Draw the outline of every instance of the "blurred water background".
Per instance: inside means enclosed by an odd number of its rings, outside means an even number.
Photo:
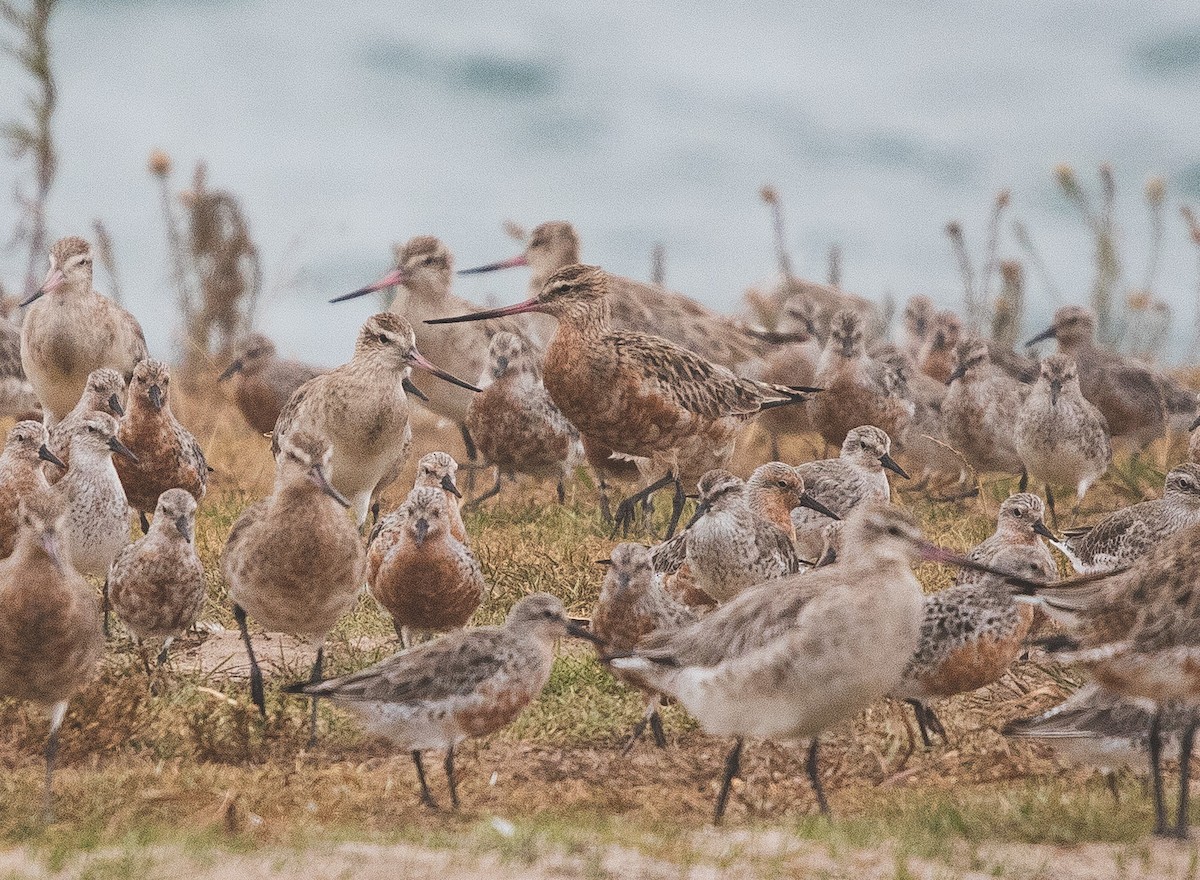
[[[1157,292],[1175,308],[1174,351],[1191,339],[1198,285],[1196,252],[1178,215],[1181,202],[1200,206],[1200,12],[1194,0],[1146,3],[993,0],[987,3],[861,2],[585,2],[459,3],[374,0],[340,3],[66,0],[55,19],[53,43],[61,93],[56,128],[62,163],[49,211],[51,235],[90,234],[92,218],[103,218],[113,236],[127,304],[142,321],[154,351],[168,347],[174,318],[164,231],[146,156],[156,146],[170,152],[184,181],[197,158],[208,159],[210,182],[240,196],[263,254],[266,280],[260,321],[288,351],[328,365],[344,360],[370,303],[327,307],[324,300],[372,279],[389,265],[392,242],[432,232],[449,243],[461,267],[505,257],[519,249],[501,230],[501,220],[571,219],[582,234],[585,260],[624,274],[647,278],[655,242],[665,245],[668,284],[720,309],[736,310],[745,287],[775,271],[769,217],[757,190],[772,181],[783,195],[797,273],[821,279],[830,243],[842,247],[844,287],[871,297],[924,293],[951,304],[963,296],[944,225],[959,218],[979,260],[991,201],[998,188],[1012,189],[1011,215],[1028,226],[1066,300],[1085,301],[1092,276],[1092,242],[1084,224],[1053,182],[1053,166],[1068,161],[1089,186],[1101,161],[1114,164],[1126,276],[1143,274],[1150,228],[1141,193],[1149,175],[1167,179],[1166,235]],[[524,296],[526,273],[459,279],[457,292],[479,301],[512,302]],[[24,83],[9,64],[0,67],[0,119],[19,113]],[[12,229],[17,165],[0,162],[0,230]],[[1031,273],[1029,325],[1040,324],[1055,305]],[[24,257],[0,252],[0,278],[18,287]],[[1022,256],[1007,228],[1000,255]]]

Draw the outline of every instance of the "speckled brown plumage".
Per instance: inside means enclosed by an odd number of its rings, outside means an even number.
[[[233,360],[220,377],[221,381],[231,381],[235,404],[249,426],[258,433],[269,434],[273,431],[280,412],[297,388],[324,371],[297,361],[278,357],[275,345],[265,334],[251,333],[240,343]]]
[[[1028,574],[1043,583],[1056,579],[1058,570],[1056,561],[1041,539],[1054,537],[1044,522],[1045,505],[1040,497],[1031,493],[1017,493],[1006,499],[999,507],[996,530],[968,553],[969,560],[1004,569],[1016,571],[1012,566],[1018,564],[1027,568]],[[967,585],[980,582],[989,576],[978,572],[963,569],[956,576],[955,585]],[[1003,557],[1009,566],[1002,566],[997,563]]]
[[[49,430],[49,449],[67,466],[70,462],[70,448],[69,437],[85,417],[92,412],[102,412],[117,419],[124,415],[124,403],[126,395],[126,380],[117,370],[110,368],[100,368],[89,374],[84,392],[73,409]],[[52,483],[61,478],[65,470],[52,466],[46,474]]]
[[[17,423],[9,432],[3,450],[0,454],[0,558],[11,554],[15,548],[20,522],[18,507],[21,500],[36,493],[46,491],[49,486],[43,467],[51,456],[47,448],[48,436],[44,426],[41,422],[25,421]]]
[[[22,327],[21,356],[23,367],[46,413],[48,425],[62,418],[79,402],[90,372],[101,367],[113,367],[128,380],[135,364],[147,355],[145,340],[139,324],[133,316],[92,289],[92,254],[89,244],[81,238],[69,237],[57,241],[50,251],[50,270],[37,296],[30,300]]]
[[[483,598],[487,586],[477,561],[469,549],[452,535],[445,496],[440,488],[422,487],[414,489],[396,511],[382,518],[373,533],[367,557],[367,582],[372,594],[392,618],[397,629],[407,641],[407,631],[435,632],[464,626]]]
[[[174,488],[163,493],[154,512],[153,524],[146,535],[120,552],[113,562],[108,579],[108,596],[112,609],[127,628],[139,638],[171,638],[194,624],[207,599],[203,567],[194,545],[196,501],[186,490]]]
[[[941,406],[948,441],[978,473],[1023,473],[1024,466],[1013,442],[1013,427],[1018,412],[1030,389],[993,366],[987,345],[982,340],[972,337],[959,343],[954,352],[954,368],[951,374],[949,388]]]
[[[118,437],[138,458],[120,457],[114,461],[130,505],[144,514],[154,511],[160,496],[171,488],[183,488],[199,502],[206,491],[208,468],[204,455],[195,438],[175,417],[170,406],[170,379],[168,367],[162,362],[149,358],[136,365],[130,385],[126,411],[120,422]]]
[[[436,451],[425,454],[418,462],[413,488],[432,487],[441,490],[445,498],[451,533],[454,538],[464,544],[469,543],[461,513],[460,506],[462,496],[456,480],[459,465],[452,456],[445,452]]]

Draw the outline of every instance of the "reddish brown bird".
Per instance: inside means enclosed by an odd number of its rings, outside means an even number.
[[[622,503],[617,515],[618,525],[629,525],[635,505],[665,486],[675,486],[673,514],[668,534],[673,533],[684,503],[684,481],[693,482],[706,471],[729,463],[739,428],[763,409],[804,401],[816,389],[776,385],[738,377],[729,370],[661,337],[611,329],[608,300],[609,276],[599,267],[573,264],[551,276],[538,296],[516,305],[435,321],[441,323],[479,320],[528,312],[542,312],[558,319],[558,327],[544,358],[544,384],[554,403],[582,434],[619,454],[637,459],[642,475],[666,474]]]

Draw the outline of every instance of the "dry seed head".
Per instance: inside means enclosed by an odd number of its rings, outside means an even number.
[[[148,160],[148,170],[154,175],[160,177],[165,177],[170,174],[172,166],[172,161],[169,154],[163,150],[156,148],[150,152]]]

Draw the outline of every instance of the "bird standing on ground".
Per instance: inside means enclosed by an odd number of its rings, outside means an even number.
[[[319,681],[324,659],[324,642],[342,614],[352,605],[363,581],[364,553],[359,535],[345,514],[348,501],[333,487],[330,469],[333,451],[328,441],[302,427],[282,436],[271,496],[247,508],[233,525],[219,561],[250,663],[252,699],[265,717],[263,680],[248,633],[248,615],[269,631],[290,633],[308,639],[317,649],[311,680]],[[316,703],[314,699],[310,724],[310,739],[316,740]]]
[[[420,487],[414,489],[396,511],[382,518],[372,534],[367,559],[367,583],[372,594],[391,617],[404,646],[412,645],[414,633],[428,634],[465,626],[485,595],[486,585],[479,564],[467,546],[452,535],[445,495],[440,488]]]
[[[452,537],[466,545],[468,540],[459,505],[463,495],[458,488],[456,479],[458,464],[452,456],[444,452],[436,451],[424,455],[418,462],[414,484],[414,488],[429,487],[440,489],[444,494]]]
[[[488,372],[492,381],[472,400],[468,411],[467,426],[485,463],[496,469],[495,486],[472,501],[474,505],[499,493],[502,476],[518,474],[556,478],[560,504],[565,498],[564,484],[583,460],[583,450],[578,431],[555,405],[545,388],[536,356],[519,336],[500,331],[491,337],[488,354]]]
[[[776,386],[735,376],[732,372],[660,337],[610,329],[607,274],[597,267],[574,265],[553,274],[537,297],[515,305],[433,322],[454,323],[536,311],[556,316],[560,322],[544,358],[544,384],[555,404],[582,434],[619,453],[637,459],[643,475],[666,474],[623,502],[616,519],[628,525],[636,505],[661,488],[674,484],[675,498],[669,532],[673,532],[684,503],[683,482],[729,462],[740,426],[763,409],[805,400],[810,389]]]
[[[654,572],[650,549],[640,544],[622,543],[614,547],[609,558],[600,562],[608,565],[592,618],[591,630],[602,642],[607,653],[629,652],[651,633],[671,632],[697,620],[697,613],[664,590],[662,575]],[[642,720],[636,725],[625,750],[631,749],[649,724],[658,748],[665,748],[666,740],[659,711],[662,696],[651,689],[645,688],[637,677],[612,669],[613,674],[620,680],[643,691],[646,697],[646,705]]]
[[[1024,466],[1013,441],[1013,424],[1030,389],[992,365],[988,346],[981,340],[971,337],[956,345],[952,372],[947,380],[949,387],[941,407],[948,441],[978,473],[1024,474]]]
[[[454,767],[454,750],[465,738],[487,736],[512,722],[540,693],[549,679],[555,641],[567,635],[596,640],[590,633],[570,620],[560,600],[543,592],[524,597],[513,606],[503,626],[462,630],[402,652],[366,669],[337,679],[293,686],[290,691],[329,699],[359,716],[369,733],[387,738],[411,754],[421,788],[421,803],[436,810],[437,805],[427,786],[421,752],[440,748],[447,753],[444,762],[452,807],[459,805]]]
[[[135,455],[117,439],[118,424],[110,415],[94,411],[81,419],[70,438],[70,464],[64,476],[54,487],[60,496],[69,501],[65,526],[62,531],[63,542],[73,566],[83,574],[105,577],[116,554],[129,543],[129,505],[113,461],[114,454],[133,459]]]
[[[1056,561],[1040,538],[1055,541],[1055,535],[1044,523],[1045,506],[1041,498],[1031,493],[1016,493],[1000,504],[995,531],[966,555],[970,560],[999,568],[1005,568],[995,563],[1002,553],[1010,560],[1029,564],[1040,580],[1048,582],[1056,578],[1058,570]],[[961,570],[956,577],[955,585],[967,585],[981,580],[984,576],[972,570]]]
[[[99,411],[119,420],[125,414],[124,401],[126,390],[126,380],[117,370],[110,368],[100,368],[89,374],[84,392],[73,409],[49,430],[49,449],[68,467],[70,457],[69,438],[78,424],[91,412]],[[52,483],[58,481],[66,470],[65,465],[60,473],[48,473],[48,478]]]
[[[872,502],[858,508],[847,522],[844,537],[847,550],[835,565],[775,582],[771,589],[749,590],[688,627],[643,641],[630,655],[613,657],[613,666],[638,676],[651,688],[678,699],[709,734],[734,737],[713,819],[721,822],[733,778],[738,772],[744,737],[765,738],[789,742],[810,738],[807,769],[821,812],[829,812],[818,770],[818,739],[825,729],[862,711],[894,688],[918,645],[923,609],[922,589],[909,566],[921,558],[972,565],[926,542],[910,516],[891,506]]]
[[[45,752],[46,774],[42,815],[47,822],[51,817],[52,780],[59,734],[70,696],[89,680],[103,654],[104,645],[96,592],[73,567],[61,541],[65,512],[63,500],[52,492],[39,492],[22,500],[18,508],[19,534],[15,553],[0,562],[0,697],[31,701],[49,710],[50,730]]]
[[[234,402],[247,423],[255,432],[269,435],[273,430],[280,412],[296,389],[324,371],[297,361],[279,358],[275,344],[269,337],[257,332],[250,334],[241,341],[233,360],[218,378],[219,382],[232,381]]]
[[[203,566],[194,546],[196,499],[182,488],[172,488],[162,494],[154,511],[154,522],[142,538],[123,549],[114,560],[108,578],[106,597],[108,604],[125,626],[139,639],[164,639],[157,661],[160,666],[165,663],[170,646],[176,636],[194,624],[204,606],[206,594]]]
[[[331,479],[335,488],[349,499],[360,527],[366,520],[369,509],[391,482],[395,481],[408,458],[412,439],[407,397],[401,383],[416,366],[446,381],[473,391],[479,390],[430,363],[417,349],[413,329],[405,319],[389,312],[371,316],[359,331],[352,360],[303,384],[292,396],[278,418],[272,441],[272,451],[278,456],[283,440],[298,428],[328,439],[333,451]]]
[[[43,423],[32,421],[17,422],[9,432],[0,459],[0,557],[6,557],[14,551],[19,531],[18,505],[22,499],[35,493],[48,490],[49,486],[43,467],[44,462],[62,464],[47,447],[48,436]]]
[[[154,511],[163,493],[174,488],[184,489],[198,502],[204,498],[209,470],[204,454],[195,438],[176,418],[170,407],[170,377],[167,365],[148,357],[135,367],[129,390],[126,412],[119,422],[118,438],[137,458],[115,461],[130,506],[138,512],[144,534],[148,529],[147,514]]]
[[[50,252],[50,269],[41,287],[20,305],[28,307],[22,327],[21,358],[24,369],[43,407],[48,426],[65,417],[77,403],[93,370],[103,367],[113,367],[128,381],[136,363],[148,355],[142,330],[134,316],[92,289],[92,252],[89,244],[79,237],[67,237],[56,242]]]
[[[1104,474],[1112,460],[1112,451],[1107,424],[1102,413],[1081,394],[1075,361],[1064,355],[1052,355],[1042,360],[1039,378],[1018,412],[1013,431],[1015,446],[1030,479],[1046,486],[1047,504],[1054,518],[1054,501],[1051,486],[1068,486],[1075,490],[1077,504],[1081,502],[1089,487]]]

